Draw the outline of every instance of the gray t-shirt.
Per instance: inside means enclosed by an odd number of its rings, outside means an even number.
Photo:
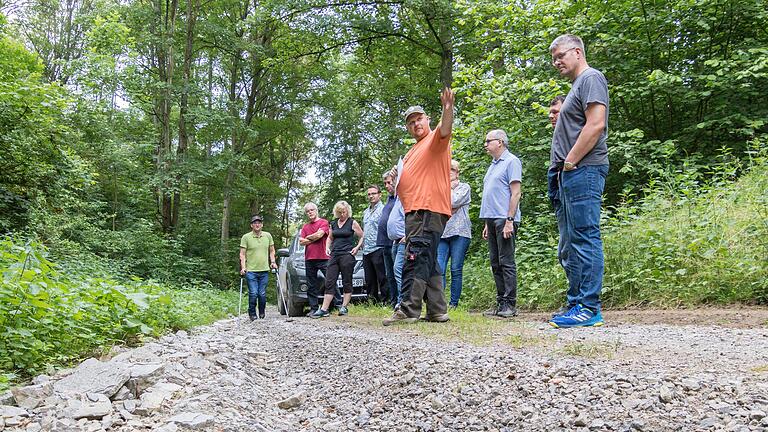
[[[562,105],[553,136],[550,161],[552,167],[559,163],[563,163],[566,157],[574,145],[586,122],[586,117],[585,113],[589,104],[598,103],[606,106],[605,117],[605,127],[592,150],[583,157],[576,165],[608,165],[608,154],[606,141],[607,137],[609,102],[607,80],[601,72],[591,67],[581,73],[573,83],[571,89]]]

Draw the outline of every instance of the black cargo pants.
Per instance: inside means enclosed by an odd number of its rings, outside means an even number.
[[[446,224],[448,216],[426,210],[416,210],[406,214],[405,221],[406,242],[405,257],[402,278],[402,295],[401,310],[409,317],[419,317],[422,309],[422,299],[426,299],[427,313],[427,318],[447,313],[447,308],[442,287],[442,277],[437,265],[437,248]]]

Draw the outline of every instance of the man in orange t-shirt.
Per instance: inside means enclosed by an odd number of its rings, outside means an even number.
[[[384,325],[417,322],[421,313],[422,299],[426,299],[426,321],[443,322],[448,321],[447,308],[442,287],[442,279],[436,263],[437,248],[446,223],[451,214],[450,162],[451,158],[450,142],[453,120],[454,92],[449,88],[444,88],[441,94],[442,113],[440,121],[434,130],[430,129],[429,118],[421,106],[411,106],[404,114],[407,131],[417,142],[405,155],[397,186],[397,194],[402,203],[405,213],[406,250],[402,278],[402,300],[399,307],[390,318],[383,320]]]

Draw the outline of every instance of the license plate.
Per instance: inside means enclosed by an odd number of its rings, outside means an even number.
[[[363,279],[353,279],[352,282],[352,286],[355,287],[360,287],[364,285],[364,283]],[[343,283],[341,279],[338,279],[337,282],[337,287],[341,288],[343,285]]]

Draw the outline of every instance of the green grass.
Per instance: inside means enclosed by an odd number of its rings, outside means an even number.
[[[532,323],[515,320],[504,320],[485,317],[478,313],[472,313],[465,309],[460,308],[449,311],[450,321],[446,323],[438,323],[420,322],[405,326],[393,326],[387,328],[396,331],[409,332],[424,336],[444,340],[456,341],[479,346],[487,346],[495,344],[503,344],[518,348],[549,346],[555,342],[557,336],[541,334]],[[390,308],[365,305],[358,305],[352,310],[348,320],[359,325],[370,327],[382,328],[382,320],[390,316],[392,312]]]

